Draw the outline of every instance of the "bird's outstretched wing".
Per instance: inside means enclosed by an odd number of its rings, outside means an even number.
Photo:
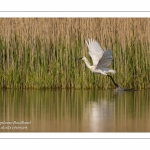
[[[112,58],[112,51],[110,50],[105,50],[102,57],[99,61],[97,65],[96,69],[98,69],[102,67],[106,68],[107,67],[111,64]]]
[[[97,41],[90,39],[88,39],[88,43],[86,40],[86,43],[88,47],[89,51],[89,55],[91,56],[93,62],[93,66],[94,64],[96,66],[101,58],[102,58],[103,54],[103,50]]]

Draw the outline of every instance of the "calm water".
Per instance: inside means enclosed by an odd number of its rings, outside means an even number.
[[[146,90],[131,92],[122,92],[116,93],[110,90],[106,91],[98,90],[0,90],[0,132],[150,132],[150,90]]]

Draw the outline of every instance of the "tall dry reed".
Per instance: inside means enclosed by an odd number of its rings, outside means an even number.
[[[113,77],[120,86],[129,88],[134,87],[139,89],[142,88],[146,88],[148,83],[150,82],[150,45],[149,47],[150,39],[149,37],[150,33],[150,19],[146,18],[0,18],[0,82],[1,88],[106,88],[114,88],[114,86],[110,80],[105,76],[93,74],[86,68],[84,63],[75,61],[76,57],[86,56],[90,60],[85,42],[88,38],[96,39],[101,45],[104,49],[104,47],[112,49],[114,59],[110,67],[116,70],[117,72]]]

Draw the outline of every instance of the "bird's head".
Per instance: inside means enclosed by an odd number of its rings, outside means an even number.
[[[77,58],[77,60],[84,60],[86,58],[84,57],[79,57],[81,58]]]

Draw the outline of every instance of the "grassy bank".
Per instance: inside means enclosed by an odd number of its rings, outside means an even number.
[[[105,76],[93,74],[86,68],[84,62],[78,62],[74,59],[77,57],[86,56],[90,60],[87,51],[87,47],[84,42],[89,38],[94,38],[100,43],[103,48],[106,47],[112,49],[114,59],[110,67],[118,72],[113,76],[115,80],[120,86],[128,88],[134,87],[139,89],[146,88],[150,78],[150,63],[149,59],[150,51],[149,45],[150,39],[150,27],[149,19],[141,18],[143,19],[137,18],[132,19],[128,18],[78,18],[24,18],[1,18],[0,21],[0,87],[3,88],[104,88],[115,88],[110,79]]]

